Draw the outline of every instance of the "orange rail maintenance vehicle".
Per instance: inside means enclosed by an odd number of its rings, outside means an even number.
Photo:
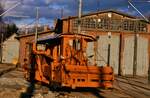
[[[92,56],[88,56],[87,53],[88,42],[96,42],[96,38],[90,35],[80,34],[75,34],[66,33],[62,34],[52,34],[52,35],[41,38],[38,39],[36,44],[33,44],[31,55],[29,59],[30,59],[30,63],[26,66],[30,66],[28,70],[27,68],[28,74],[29,76],[30,74],[30,80],[32,77],[32,79],[48,84],[52,87],[54,88],[61,87],[69,87],[73,89],[77,88],[78,87],[90,87],[94,88],[99,87],[112,87],[113,79],[114,79],[112,67],[103,67],[97,66],[96,62],[91,63],[87,60]]]

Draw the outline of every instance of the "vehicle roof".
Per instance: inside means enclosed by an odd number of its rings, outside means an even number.
[[[87,34],[79,34],[75,33],[77,34],[73,33],[64,33],[60,34],[53,34],[42,37],[37,39],[37,42],[40,43],[46,43],[50,41],[55,40],[62,38],[66,38],[64,37],[69,38],[82,38],[92,41],[96,40],[94,36]]]

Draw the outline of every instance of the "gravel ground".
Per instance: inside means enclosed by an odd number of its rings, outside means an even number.
[[[48,87],[40,85],[41,84],[34,84],[30,83],[24,79],[23,72],[24,71],[20,68],[16,68],[15,70],[7,70],[12,67],[2,66],[0,63],[0,72],[1,74],[3,70],[6,72],[0,75],[0,98],[134,98],[133,97],[134,92],[135,91],[130,91],[133,89],[131,86],[126,84],[120,83],[120,86],[124,88],[124,89],[127,88],[130,92],[125,91],[121,89],[118,87],[120,90],[116,89],[109,90],[95,89],[82,89],[72,90],[69,92],[63,90],[60,92],[54,92],[50,91]],[[140,97],[138,98],[150,98],[149,96],[149,92],[147,91],[141,90],[148,96],[141,95],[143,94],[138,93]],[[118,82],[114,84],[117,86]],[[132,97],[129,94],[130,94],[133,95]],[[125,93],[130,93],[128,94]]]
[[[18,70],[18,68],[14,70],[8,70],[8,69],[12,67],[9,66],[9,68],[5,68],[8,66],[2,67],[2,65],[0,65],[1,66],[1,70],[0,72],[5,71],[5,73],[3,73],[0,77],[0,98],[98,98],[96,97],[87,97],[87,95],[86,94],[82,94],[78,92],[69,93],[67,92],[54,92],[50,91],[48,87],[39,85],[40,84],[32,84],[25,80],[23,76],[23,70],[19,68]],[[7,69],[8,71],[6,71]]]

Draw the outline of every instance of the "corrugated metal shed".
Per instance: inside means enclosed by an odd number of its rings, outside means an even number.
[[[16,64],[18,62],[19,54],[19,42],[16,38],[15,40],[16,34],[13,34],[13,35],[8,38],[8,39],[3,42],[2,55],[2,63],[11,63]]]
[[[98,41],[98,50],[97,57],[98,55],[97,64],[99,66],[103,66],[107,64],[108,48],[109,39],[108,36],[108,32],[111,32],[111,37],[110,42],[111,46],[110,53],[110,65],[113,66],[115,74],[124,75],[130,75],[147,76],[148,74],[148,68],[150,71],[150,23],[142,20],[136,17],[133,17],[129,15],[115,11],[107,10],[109,11],[105,11],[87,14],[88,15],[83,15],[81,21],[81,32],[84,33],[101,36],[100,37]],[[78,20],[76,16],[75,17],[71,17],[65,18],[62,19],[63,23],[62,33],[69,32],[77,32],[78,22]],[[136,32],[139,36],[136,43],[135,39],[136,37],[135,36]],[[89,47],[88,51],[90,52],[88,53],[95,54],[89,49],[93,47]],[[111,15],[111,17],[108,16]],[[92,57],[91,60],[92,62]]]

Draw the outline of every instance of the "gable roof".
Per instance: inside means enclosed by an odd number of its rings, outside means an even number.
[[[38,42],[40,44],[40,43],[45,43],[51,41],[52,40],[58,39],[58,38],[65,37],[65,36],[70,36],[71,37],[77,38],[77,36],[80,36],[80,38],[83,38],[83,37],[87,39],[87,38],[91,40],[96,40],[95,37],[93,35],[89,35],[89,34],[75,34],[75,33],[69,33],[69,32],[68,33],[62,33],[62,34],[51,34],[37,39]],[[81,37],[82,36],[82,37]]]
[[[107,10],[106,10],[95,12],[90,13],[82,15],[82,17],[93,15],[105,13],[109,13],[110,12],[118,14],[124,16],[134,19],[138,19],[138,18],[138,17],[131,15],[128,14],[123,12],[111,9]],[[79,16],[71,16],[63,18],[62,19],[62,20],[71,19],[77,18]],[[139,19],[139,20],[143,20],[141,19]]]

